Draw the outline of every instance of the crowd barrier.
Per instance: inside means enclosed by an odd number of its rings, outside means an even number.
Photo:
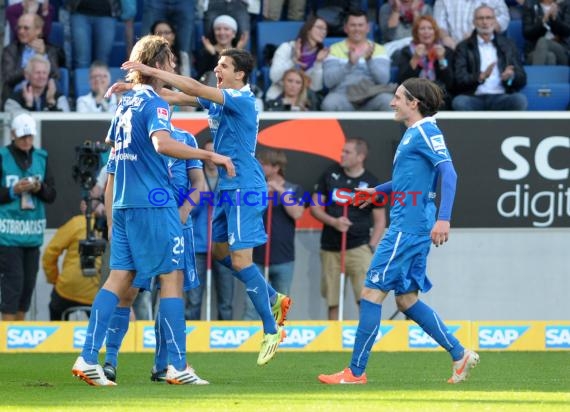
[[[509,351],[535,351],[570,350],[570,321],[448,321],[448,328],[465,346],[478,350]],[[0,353],[25,353],[78,352],[82,347],[85,339],[87,322],[0,322]],[[187,348],[188,352],[216,352],[220,351],[257,352],[262,338],[262,328],[259,322],[186,322]],[[357,326],[357,321],[293,321],[286,326],[287,338],[281,343],[280,351],[332,352],[352,350]],[[429,351],[442,350],[429,335],[411,321],[384,321],[381,327],[372,351]],[[154,322],[136,321],[130,327],[122,346],[122,352],[153,352],[155,347]]]

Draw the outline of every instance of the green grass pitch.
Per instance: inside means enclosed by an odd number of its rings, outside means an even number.
[[[451,375],[451,365],[448,355],[442,352],[373,353],[367,371],[368,385],[327,386],[319,383],[315,377],[320,373],[334,373],[348,364],[351,353],[278,353],[275,359],[265,367],[256,367],[256,353],[190,353],[188,357],[200,376],[211,381],[211,386],[173,386],[149,381],[152,354],[125,354],[120,357],[117,387],[91,387],[73,377],[70,370],[77,354],[0,354],[0,410],[5,411],[222,411],[448,411],[570,411],[570,352],[481,352],[481,364],[474,370],[469,381],[458,385],[448,385],[445,380]]]

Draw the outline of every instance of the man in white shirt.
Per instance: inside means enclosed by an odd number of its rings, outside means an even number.
[[[433,16],[436,20],[440,28],[440,36],[444,44],[450,48],[454,49],[459,42],[469,37],[474,29],[472,17],[475,9],[484,4],[490,7],[494,10],[496,17],[494,24],[495,31],[499,33],[503,32],[507,29],[510,22],[510,17],[508,8],[504,0],[436,0],[434,7]]]
[[[453,110],[525,110],[527,106],[527,98],[518,91],[526,85],[526,74],[520,60],[520,53],[513,41],[500,34],[495,32],[496,22],[496,17],[493,9],[485,4],[475,8],[473,22],[475,28],[470,37],[462,41],[457,45],[454,64],[455,88],[458,94],[452,101]]]

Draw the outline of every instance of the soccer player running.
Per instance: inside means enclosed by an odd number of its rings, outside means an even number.
[[[183,269],[183,237],[177,205],[171,189],[166,160],[163,155],[186,159],[209,159],[227,169],[228,176],[236,175],[234,165],[228,157],[190,147],[171,138],[171,125],[168,105],[155,91],[163,87],[163,82],[134,71],[127,76],[135,85],[132,90],[124,95],[111,124],[107,141],[114,146],[116,159],[112,221],[110,272],[109,277],[95,298],[93,305],[83,348],[72,369],[73,374],[91,385],[100,386],[116,385],[105,377],[102,367],[98,363],[98,355],[107,331],[108,324],[117,304],[129,294],[135,272],[140,280],[158,277],[161,285],[159,309],[162,321],[170,326],[167,341],[168,356],[170,363],[166,376],[168,382],[174,384],[192,383],[196,376],[193,370],[186,364],[186,339],[182,288],[183,280],[179,269]],[[172,72],[174,68],[173,55],[165,39],[158,36],[145,36],[134,46],[130,59]]]
[[[253,248],[267,242],[263,221],[263,215],[266,205],[264,201],[256,205],[241,207],[243,193],[251,191],[261,193],[266,191],[266,182],[261,166],[255,157],[259,119],[259,114],[255,106],[255,96],[247,83],[253,68],[253,58],[249,52],[238,49],[226,49],[221,54],[214,72],[217,78],[217,87],[209,87],[193,79],[131,61],[124,63],[122,68],[140,71],[145,75],[154,77],[178,89],[183,93],[174,92],[163,89],[160,94],[172,104],[198,106],[208,110],[210,127],[214,140],[214,152],[231,157],[236,166],[237,177],[229,180],[226,171],[221,170],[212,232],[214,258],[233,271],[234,275],[245,284],[246,290],[262,320],[264,335],[256,364],[264,365],[271,360],[285,335],[283,325],[292,300],[288,296],[278,293],[267,283],[252,259]]]
[[[392,180],[370,189],[357,189],[362,192],[375,193],[396,198],[390,210],[390,226],[374,255],[367,274],[361,297],[359,322],[350,365],[342,371],[331,375],[320,374],[317,379],[324,384],[363,384],[367,382],[365,371],[369,355],[380,327],[382,303],[390,291],[394,290],[398,309],[415,322],[452,356],[453,371],[448,383],[458,383],[466,380],[470,371],[479,361],[478,354],[463,347],[451,333],[436,312],[418,298],[418,292],[426,293],[432,286],[426,274],[426,263],[431,243],[438,247],[448,241],[451,214],[455,193],[457,176],[442,134],[433,117],[443,103],[443,92],[434,82],[420,78],[412,78],[403,82],[397,89],[390,105],[395,112],[395,120],[403,123],[408,127],[397,149],[394,160]],[[439,176],[441,179],[441,201],[436,221],[435,193]],[[371,201],[365,201],[362,206],[366,206]]]

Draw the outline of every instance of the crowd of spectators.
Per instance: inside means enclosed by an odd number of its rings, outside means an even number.
[[[568,65],[570,49],[570,0],[442,0],[296,1],[190,0],[12,0],[5,3],[4,42],[2,54],[2,108],[6,111],[30,110],[55,111],[80,110],[78,95],[73,86],[74,70],[90,68],[94,64],[118,67],[117,52],[127,58],[133,40],[145,34],[161,35],[168,39],[175,54],[178,72],[212,85],[215,79],[212,73],[220,51],[228,47],[244,48],[258,53],[257,22],[288,21],[299,23],[299,33],[287,41],[273,45],[265,54],[267,61],[258,62],[258,67],[267,66],[268,76],[256,75],[251,80],[265,110],[389,110],[389,96],[395,84],[415,75],[437,81],[447,93],[445,110],[471,110],[475,105],[452,105],[454,97],[466,95],[518,93],[525,85],[524,65]],[[25,90],[30,88],[30,62],[36,54],[49,61],[49,81],[44,85],[36,85],[33,93]],[[475,14],[483,4],[493,11],[493,20],[483,29],[491,31],[488,41],[482,39]],[[519,19],[524,50],[506,34],[512,19]],[[285,96],[285,76],[298,84],[297,97]],[[502,83],[489,87],[479,84],[482,78],[491,80],[500,79]],[[490,55],[477,55],[484,43],[491,43]],[[63,36],[51,36],[51,30],[56,26],[63,28]],[[125,43],[125,50],[117,50],[116,42],[120,37]],[[483,62],[495,63],[492,69],[482,66]],[[101,111],[101,98],[93,111]],[[526,109],[521,100],[515,109]],[[71,73],[62,78],[61,68]],[[61,94],[67,101],[67,105],[58,99]],[[91,92],[97,95],[90,78]]]

